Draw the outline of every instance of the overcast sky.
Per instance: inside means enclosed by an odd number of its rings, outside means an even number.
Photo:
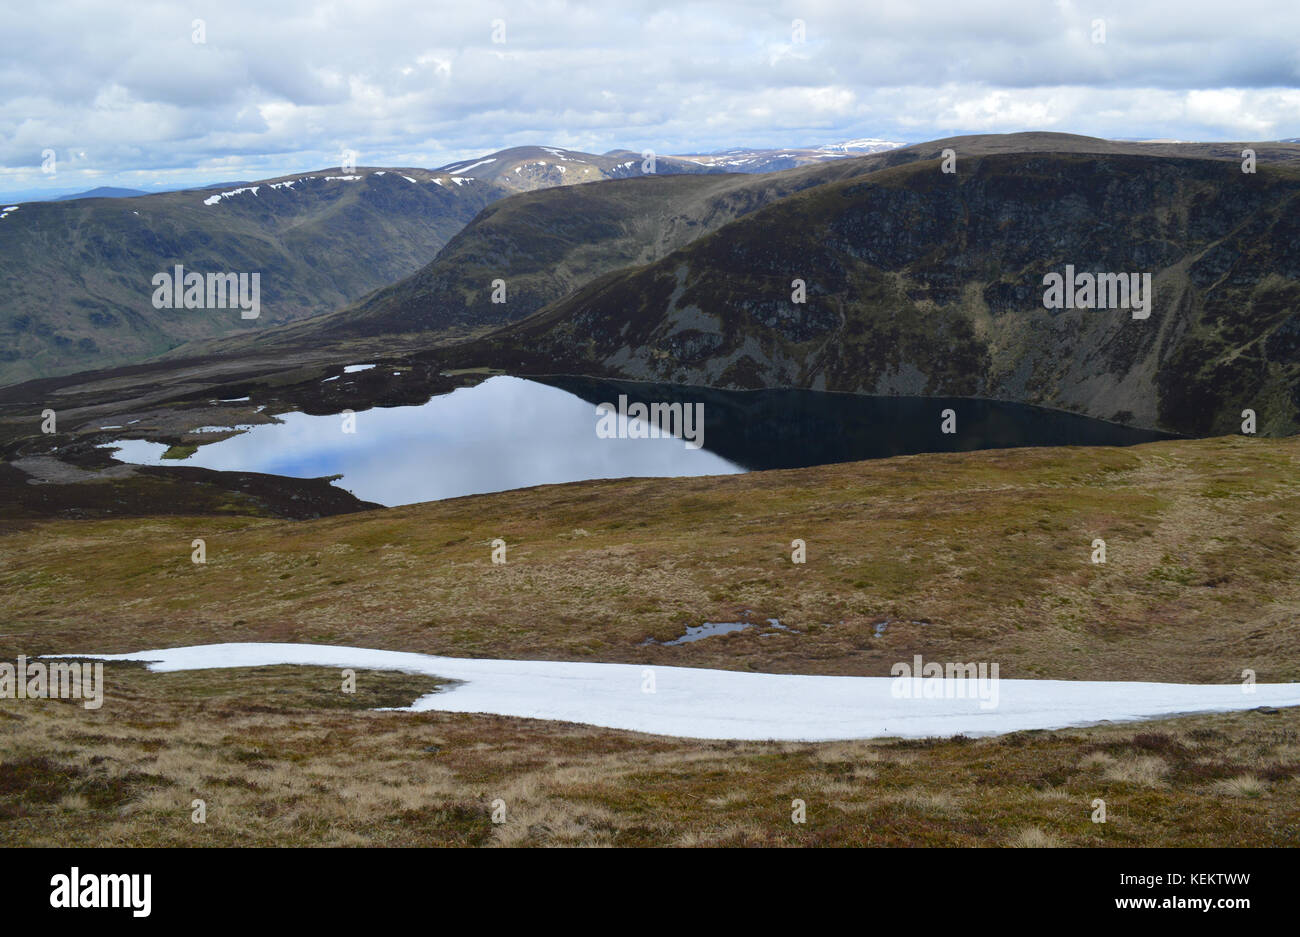
[[[812,144],[867,137],[913,142],[960,133],[1053,130],[1138,139],[1259,140],[1300,137],[1300,2],[1143,2],[1139,0],[801,0],[763,3],[636,0],[506,2],[202,0],[115,3],[5,0],[0,17],[0,191],[249,179],[338,165],[343,148],[357,151],[359,165],[434,166],[511,145],[542,143],[600,152],[623,147],[669,153],[705,152],[728,147]],[[54,150],[54,174],[42,173],[42,153]]]

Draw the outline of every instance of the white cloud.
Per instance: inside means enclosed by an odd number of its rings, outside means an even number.
[[[9,189],[42,183],[73,186],[81,169],[124,184],[150,178],[233,180],[335,165],[342,146],[356,150],[361,164],[436,165],[509,145],[538,142],[599,151],[620,147],[682,153],[743,145],[788,145],[866,136],[918,140],[965,132],[1054,129],[1102,136],[1248,140],[1300,136],[1300,6],[1280,2],[1187,0],[1172,14],[1167,4],[1139,0],[946,2],[813,0],[756,5],[737,0],[504,1],[491,5],[384,0],[359,4],[228,0],[205,11],[172,1],[139,6],[56,0],[45,4],[9,5],[3,14],[7,56],[0,66],[0,184]],[[57,181],[40,174],[41,152],[50,147],[60,155]],[[191,20],[206,17],[206,43],[191,42]],[[506,21],[506,43],[492,43],[492,19]],[[1106,43],[1091,41],[1096,18],[1106,21]],[[806,41],[798,42],[790,26],[796,18],[806,23]]]

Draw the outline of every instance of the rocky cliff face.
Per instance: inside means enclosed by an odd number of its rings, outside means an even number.
[[[1011,153],[960,160],[956,174],[942,173],[940,161],[924,160],[806,189],[746,215],[647,266],[610,273],[483,344],[487,353],[508,361],[524,350],[565,367],[633,378],[740,388],[790,386],[880,394],[975,396],[1035,403],[1153,428],[1189,433],[1236,432],[1243,408],[1257,411],[1261,432],[1289,433],[1300,424],[1300,170],[1267,164],[1246,175],[1234,161],[1119,154]],[[1044,276],[1069,266],[1079,273],[1150,274],[1154,297],[1146,319],[1126,308],[1044,308]],[[805,282],[806,302],[792,302],[794,280]]]
[[[514,194],[486,206],[425,268],[332,314],[175,349],[176,359],[234,362],[261,357],[423,356],[452,368],[491,366],[515,373],[580,374],[735,388],[798,387],[876,394],[985,397],[1053,407],[1145,428],[1193,434],[1236,432],[1246,408],[1256,412],[1259,433],[1286,434],[1300,429],[1299,145],[1257,144],[1258,173],[1241,172],[1240,144],[1132,144],[1056,133],[952,138],[768,175],[666,175],[613,180]],[[1044,304],[1045,277],[1068,272],[1150,283],[1150,308]],[[507,302],[493,303],[493,281],[502,281]],[[946,150],[956,154],[956,173],[943,172]],[[445,181],[447,189],[468,191],[474,181]]]
[[[423,269],[354,305],[290,331],[266,336],[266,341],[298,343],[309,333],[320,340],[387,335],[420,335],[431,338],[500,326],[525,317],[607,273],[652,262],[743,215],[793,193],[840,177],[868,172],[884,163],[858,159],[763,176],[732,174],[661,174],[517,194],[488,206]],[[505,282],[505,302],[494,302],[494,282]]]

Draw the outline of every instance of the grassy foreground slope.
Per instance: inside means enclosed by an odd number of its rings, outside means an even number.
[[[447,654],[566,658],[832,673],[886,674],[893,660],[1000,661],[1002,676],[1233,682],[1249,667],[1264,681],[1300,680],[1300,439],[1217,438],[1117,449],[984,451],[705,479],[632,480],[555,486],[300,522],[221,516],[11,523],[0,537],[0,589],[6,597],[0,659],[41,652],[120,651],[204,640],[326,641]],[[434,689],[426,677],[360,671],[356,697],[341,695],[339,673],[322,667],[151,674],[136,665],[108,665],[104,708],[88,712],[77,702],[0,700],[0,840],[7,844],[250,845],[1287,845],[1300,843],[1300,710],[1256,711],[978,739],[777,744],[677,740],[559,723],[463,714],[373,712]],[[639,646],[644,637],[668,638],[703,620],[732,620],[748,610],[799,630],[760,638],[757,629],[677,647]],[[489,564],[489,542],[498,535],[510,543],[506,566]],[[190,563],[190,540],[207,539],[208,565]],[[790,564],[789,541],[807,540],[808,563]],[[1094,537],[1108,541],[1107,564],[1089,562]],[[791,823],[793,800],[806,802],[807,823]],[[207,823],[191,823],[194,799],[206,802]],[[1107,823],[1092,823],[1096,797],[1107,801]],[[505,803],[505,823],[493,823],[494,801]]]
[[[603,481],[544,487],[296,522],[236,516],[17,522],[0,539],[0,589],[7,598],[2,652],[112,652],[186,643],[259,640],[330,642],[452,655],[605,660],[776,671],[888,675],[890,665],[918,653],[937,660],[999,661],[1003,677],[1235,682],[1248,667],[1264,682],[1300,680],[1300,440],[1224,437],[1122,448],[1005,450],[921,456],[729,477]],[[670,639],[702,621],[737,621],[747,614],[756,621],[775,618],[796,631],[760,637],[761,628],[675,647],[641,646],[645,638]],[[499,537],[509,543],[506,565],[490,563],[490,542]],[[190,544],[197,536],[206,540],[207,564],[193,565]],[[791,541],[807,541],[807,564],[791,563]],[[1091,563],[1092,542],[1106,540],[1107,563]]]
[[[1000,738],[800,744],[674,740],[551,722],[461,714],[361,711],[431,689],[408,675],[359,672],[356,697],[340,694],[338,673],[314,668],[151,674],[133,666],[105,670],[112,698],[97,712],[64,701],[0,701],[0,841],[7,845],[235,846],[240,845],[486,845],[1286,846],[1300,841],[1300,709],[1189,717],[1152,724],[1012,734]],[[795,798],[806,803],[806,824],[790,822]],[[191,822],[195,798],[206,804],[206,824]],[[1097,797],[1106,801],[1106,823],[1092,823]],[[504,823],[492,822],[493,801],[505,804]]]

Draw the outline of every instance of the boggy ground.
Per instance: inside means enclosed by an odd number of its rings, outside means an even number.
[[[1116,449],[1031,449],[925,456],[720,478],[586,482],[301,521],[223,515],[21,521],[0,534],[0,660],[22,653],[106,652],[230,640],[316,641],[454,655],[621,661],[768,671],[886,675],[895,660],[998,661],[1002,676],[1232,683],[1250,668],[1262,682],[1300,681],[1300,440],[1227,437]],[[357,696],[340,695],[338,673],[320,668],[152,675],[133,665],[109,665],[104,708],[89,712],[73,702],[0,700],[0,840],[11,843],[882,844],[1251,845],[1300,843],[1300,711],[1254,711],[982,739],[795,744],[700,742],[513,718],[369,711],[372,706],[399,705],[432,688],[424,677],[362,673]],[[674,647],[653,645],[703,621],[732,621],[779,617],[791,633],[760,628]],[[207,540],[207,564],[190,562],[192,538]],[[492,539],[508,542],[506,565],[490,563]],[[208,823],[189,821],[194,798],[208,802]],[[807,563],[790,563],[794,538],[807,541]],[[1108,823],[1092,823],[1094,797],[1107,801]],[[808,823],[791,823],[792,800],[806,801]],[[1107,563],[1091,563],[1093,539],[1106,539]],[[492,801],[505,802],[506,823],[492,823]]]

